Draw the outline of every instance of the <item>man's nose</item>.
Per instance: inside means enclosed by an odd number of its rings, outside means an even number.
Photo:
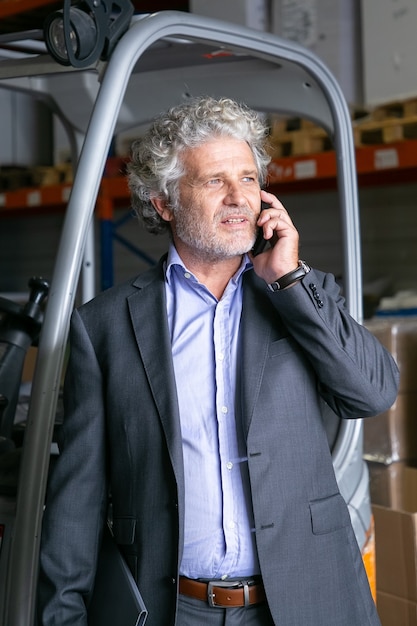
[[[234,204],[239,205],[245,203],[245,197],[241,188],[239,184],[231,182],[228,185],[226,196],[226,202],[230,204]]]

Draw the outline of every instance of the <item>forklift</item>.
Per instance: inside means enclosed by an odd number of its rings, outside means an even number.
[[[338,195],[343,238],[344,294],[352,317],[362,322],[361,252],[355,154],[349,110],[339,84],[323,62],[310,50],[272,34],[184,12],[168,11],[136,16],[129,0],[74,3],[64,0],[63,8],[47,20],[39,52],[22,54],[21,58],[0,58],[0,87],[27,93],[47,104],[64,125],[70,142],[75,173],[50,285],[40,277],[32,279],[29,300],[23,307],[0,299],[0,472],[14,472],[9,491],[0,494],[0,626],[32,626],[34,622],[39,548],[44,503],[70,319],[77,292],[82,302],[95,296],[93,214],[112,138],[122,131],[148,124],[158,112],[199,94],[232,97],[267,115],[293,116],[310,120],[326,131],[336,154]],[[342,494],[346,501],[370,581],[374,576],[371,508],[368,487],[368,470],[362,455],[362,420],[337,420],[333,414],[329,419],[328,434],[336,476]],[[18,439],[12,422],[19,395],[20,377],[24,354],[30,345],[38,345],[24,436]],[[137,621],[119,619],[118,624],[144,623],[145,610]]]

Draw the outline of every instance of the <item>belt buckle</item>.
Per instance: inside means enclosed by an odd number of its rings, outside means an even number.
[[[243,588],[244,596],[244,605],[246,608],[249,604],[249,586],[248,581],[221,581],[211,580],[213,581],[208,581],[207,596],[209,606],[215,608],[215,607],[222,608],[229,608],[229,605],[219,604],[215,602],[215,594],[213,590],[214,587],[220,587],[225,588],[236,589]]]

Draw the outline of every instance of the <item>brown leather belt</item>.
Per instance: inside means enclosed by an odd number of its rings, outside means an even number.
[[[217,580],[206,582],[191,579],[184,577],[180,577],[179,584],[179,593],[187,596],[207,602],[211,607],[242,607],[260,603],[266,601],[265,591],[262,582],[258,579],[251,579],[235,581],[225,581]]]

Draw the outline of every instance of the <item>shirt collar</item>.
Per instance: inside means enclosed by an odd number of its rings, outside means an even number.
[[[173,280],[173,267],[178,266],[191,275],[198,282],[197,278],[186,268],[173,243],[170,242],[167,258],[165,264],[165,274],[168,285],[171,285],[171,281]],[[242,262],[234,276],[230,279],[235,283],[237,283],[243,273],[252,268],[253,265],[247,254],[244,254],[242,258]]]

